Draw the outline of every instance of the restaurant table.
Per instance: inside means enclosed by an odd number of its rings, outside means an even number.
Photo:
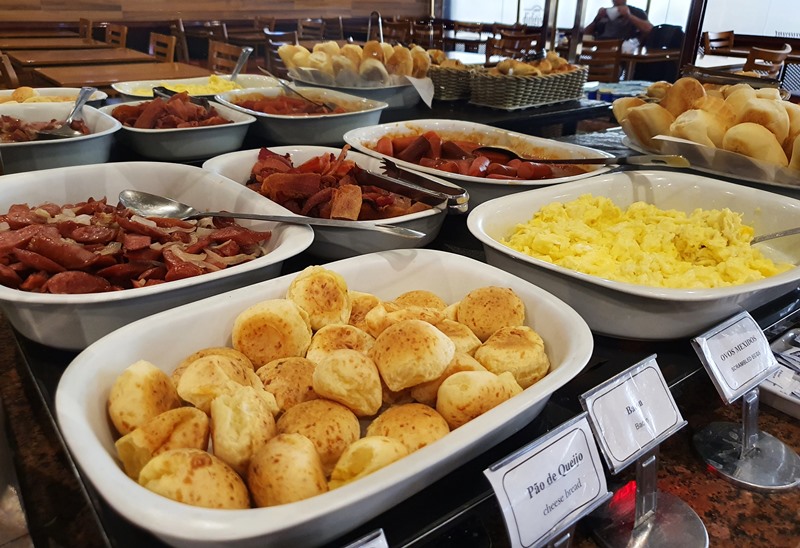
[[[633,80],[635,77],[635,71],[637,64],[643,64],[661,62],[672,61],[677,65],[680,61],[681,49],[673,49],[649,48],[642,46],[630,51],[623,51],[621,55],[621,59],[624,65],[624,80]]]
[[[5,30],[0,30],[0,38],[62,38],[67,37],[71,38],[80,37],[78,32],[65,29],[7,29]]]
[[[114,93],[110,86],[115,83],[127,81],[152,80],[200,77],[210,75],[208,68],[177,62],[170,63],[152,62],[150,63],[122,63],[98,65],[61,66],[35,68],[34,72],[37,79],[59,87],[72,87],[93,86],[108,92]]]
[[[44,49],[81,49],[104,48],[110,48],[113,46],[105,42],[88,38],[74,37],[26,37],[22,38],[0,38],[0,51],[13,50]]]
[[[17,72],[21,85],[31,85],[36,83],[36,78],[32,71],[37,67],[91,65],[121,63],[153,63],[155,60],[153,56],[131,48],[104,48],[102,49],[59,50],[10,50],[7,54]]]
[[[737,70],[742,70],[745,63],[745,59],[741,57],[721,55],[712,54],[714,55],[698,55],[694,62],[694,66],[705,69],[724,70],[728,70],[732,71]]]

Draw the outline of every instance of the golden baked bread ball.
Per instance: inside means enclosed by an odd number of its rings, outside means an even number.
[[[362,51],[362,63],[367,59],[371,58],[383,64],[384,60],[384,50],[379,41],[375,40],[368,40],[364,45]]]
[[[382,378],[381,380],[382,394],[383,405],[382,406],[382,410],[388,409],[390,406],[414,402],[414,398],[410,394],[411,388],[406,388],[399,391],[393,391],[388,388]]]
[[[271,408],[262,396],[263,390],[242,386],[231,394],[222,394],[213,399],[210,406],[212,447],[214,455],[226,462],[238,473],[244,476],[247,472],[248,466],[252,457],[266,442],[277,434],[276,424]]]
[[[440,65],[447,59],[446,54],[443,50],[435,48],[427,49],[427,52],[433,64]]]
[[[665,93],[659,104],[666,109],[675,117],[689,109],[696,100],[706,95],[706,90],[697,79],[689,77],[684,77],[678,79]]]
[[[504,287],[486,286],[470,291],[460,302],[457,309],[457,321],[469,327],[481,341],[485,341],[493,333],[501,327],[523,325],[525,318],[525,305],[512,289]]]
[[[394,48],[393,44],[386,42],[381,42],[380,45],[382,49],[384,56],[384,65],[390,59],[394,52]]]
[[[696,143],[711,147],[721,147],[724,135],[728,128],[724,126],[712,115],[705,111],[697,109],[691,109],[680,114],[670,126],[670,136],[686,139]]]
[[[788,166],[789,168],[800,171],[800,136],[796,137],[792,145],[792,149],[790,154],[791,160]]]
[[[402,76],[409,76],[413,73],[414,64],[410,50],[404,46],[398,44],[393,47],[393,51],[390,56],[385,58],[385,64],[387,71],[391,74]]]
[[[254,366],[247,356],[235,349],[228,347],[209,347],[197,351],[183,359],[171,374],[173,385],[177,387],[180,377],[187,366],[197,359],[210,355],[220,355],[225,356],[242,366],[247,368],[254,369]]]
[[[800,105],[787,101],[781,101],[780,104],[786,110],[789,121],[789,130],[788,135],[783,144],[784,150],[790,159],[794,159],[794,156],[792,152],[793,146],[797,136],[800,135]]]
[[[117,454],[127,475],[136,481],[145,464],[155,456],[168,450],[180,448],[191,448],[206,450],[208,446],[210,429],[208,415],[193,407],[180,407],[166,411],[151,419],[119,439],[115,443]]]
[[[302,46],[294,44],[283,44],[277,48],[277,53],[287,68],[288,69],[296,68],[295,55],[299,53],[304,53],[306,58],[310,54],[309,50]]]
[[[517,326],[498,329],[481,347],[476,350],[474,357],[488,370],[498,375],[507,371],[513,374],[515,379],[523,389],[529,387],[546,375],[550,368],[550,362],[546,352],[543,340],[533,329],[527,326]]]
[[[278,433],[295,433],[303,435],[312,441],[320,457],[326,476],[330,472],[344,450],[361,436],[359,420],[352,411],[343,405],[326,399],[316,399],[297,404],[286,411],[277,421]]]
[[[331,58],[336,83],[341,86],[353,87],[357,85],[359,80],[357,65],[353,63],[350,59],[342,55],[333,55]]]
[[[489,371],[461,371],[447,377],[440,386],[437,397],[436,410],[445,418],[452,431],[523,391],[510,372],[505,372],[498,375]]]
[[[21,103],[39,95],[37,91],[31,87],[25,86],[20,86],[13,91],[10,96],[11,100]]]
[[[371,355],[377,366],[381,377],[391,391],[396,391],[438,378],[452,359],[455,352],[455,343],[431,324],[425,321],[412,319],[399,322],[385,329],[376,339]]]
[[[438,66],[443,69],[468,70],[470,68],[461,61],[457,59],[444,59]]]
[[[437,379],[419,384],[409,389],[410,396],[416,401],[430,406],[435,408],[438,390],[442,382],[449,376],[460,371],[486,371],[486,368],[471,355],[457,351],[453,358],[444,371]]]
[[[495,66],[496,70],[501,74],[505,74],[506,75],[510,74],[513,69],[515,63],[514,59],[506,58],[499,61]]]
[[[646,103],[644,100],[638,97],[621,97],[614,100],[612,104],[612,111],[617,122],[620,123],[626,118],[629,110],[634,107],[642,105]]]
[[[425,321],[434,325],[444,319],[444,312],[435,308],[429,307],[423,307],[412,305],[399,305],[393,302],[385,302],[377,305],[368,311],[364,319],[365,329],[369,334],[376,338],[387,328],[399,322],[414,319]]]
[[[310,63],[309,59],[311,55],[311,52],[301,46],[302,49],[299,49],[294,52],[291,58],[291,62],[294,68],[310,68]]]
[[[665,96],[667,91],[672,87],[672,83],[665,81],[657,81],[650,84],[646,90],[646,96],[656,99],[661,99]]]
[[[387,84],[390,80],[390,76],[382,61],[373,57],[367,57],[365,51],[365,57],[362,61],[359,67],[359,76],[365,81],[375,84]]]
[[[257,368],[275,359],[296,356],[304,356],[310,343],[312,333],[309,315],[305,310],[293,301],[288,299],[273,299],[260,302],[246,309],[236,317],[232,330],[232,339],[233,347],[246,355]]]
[[[264,365],[255,372],[261,380],[265,390],[273,394],[281,413],[299,403],[320,397],[313,390],[312,376],[316,365],[311,361],[302,357],[291,357],[274,360]]]
[[[322,51],[313,51],[308,57],[308,68],[317,70],[326,75],[330,76],[334,76],[333,66],[330,55]]]
[[[329,56],[338,55],[340,52],[340,45],[335,41],[331,40],[329,41],[319,42],[315,44],[312,48],[312,52],[323,52]]]
[[[411,290],[403,293],[391,301],[402,308],[413,306],[443,310],[447,307],[447,303],[440,297],[432,291],[424,290]]]
[[[256,507],[269,507],[303,500],[323,493],[328,490],[326,479],[321,462],[312,442],[304,436],[290,433],[278,435],[270,440],[253,456],[247,476],[247,483]]]
[[[647,103],[647,104],[632,108],[628,111],[628,115],[621,123],[623,129],[628,136],[648,149],[658,150],[660,145],[653,141],[653,137],[660,135],[669,135],[671,125],[676,118],[669,111],[657,103]]]
[[[746,83],[740,83],[738,84],[728,85],[724,85],[719,89],[723,95],[723,97],[727,99],[731,95],[736,92],[743,89],[748,91],[752,91],[755,96],[755,91],[753,87]]]
[[[510,74],[517,76],[539,76],[543,74],[548,74],[552,71],[552,67],[549,62],[543,61],[537,66],[528,63],[520,62],[515,62]]]
[[[350,60],[357,71],[359,67],[363,57],[363,49],[360,45],[348,43],[340,47],[339,55],[346,57]]]
[[[382,393],[380,377],[374,361],[368,356],[356,350],[345,348],[329,352],[316,366],[312,378],[314,391],[322,397],[338,402],[346,406],[357,416],[362,417],[371,416],[377,413],[381,406],[382,400]]]
[[[748,85],[744,85],[744,87],[736,87],[739,85],[733,87],[737,89],[725,96],[725,100],[733,112],[736,112],[736,122],[737,124],[743,111],[745,104],[750,100],[756,98],[755,90]]]
[[[761,88],[756,90],[756,96],[759,98],[768,99],[776,101],[782,101],[781,93],[779,88]]]
[[[366,331],[365,317],[370,310],[382,302],[378,297],[372,294],[352,290],[348,290],[351,303],[351,312],[348,323],[358,328]]]
[[[408,455],[408,451],[404,444],[395,439],[383,436],[369,436],[356,441],[343,453],[332,472],[329,484],[329,489],[335,489],[366,476]]]
[[[222,509],[243,509],[251,507],[247,487],[241,477],[229,466],[220,459],[200,449],[183,448],[166,451],[156,456],[145,465],[138,478],[139,484],[151,491],[176,501],[195,506]]]
[[[776,164],[784,167],[788,166],[788,160],[784,151],[772,132],[760,124],[746,122],[731,127],[726,133],[723,140],[723,148],[732,152],[736,152],[756,159]]]
[[[417,78],[423,78],[427,76],[432,63],[431,58],[426,50],[418,45],[414,45],[411,49],[411,53],[413,64],[411,76]]]
[[[472,355],[481,344],[480,340],[469,327],[456,321],[447,319],[444,319],[434,325],[455,343],[456,351]]]
[[[708,95],[693,102],[692,109],[699,109],[707,112],[716,118],[719,124],[723,126],[726,130],[736,123],[737,115],[726,101],[719,96]]]
[[[443,312],[444,316],[443,318],[448,320],[457,321],[457,312],[460,301],[457,301],[447,306]]]
[[[410,403],[391,407],[380,414],[367,428],[366,436],[384,436],[396,439],[405,445],[409,453],[413,452],[432,443],[448,434],[450,430],[448,424],[441,415],[429,406],[418,403]]]
[[[315,331],[328,324],[341,323],[348,323],[351,311],[351,305],[346,281],[340,274],[320,266],[310,266],[299,273],[292,281],[287,292],[287,298],[295,303],[308,314],[311,328]]]
[[[749,100],[745,103],[738,119],[739,123],[746,122],[750,122],[762,125],[772,132],[779,143],[783,144],[789,133],[789,117],[786,109],[782,106],[780,101],[755,97]]]
[[[180,398],[168,375],[149,361],[141,360],[129,366],[117,377],[110,391],[107,404],[108,414],[117,432],[122,435],[127,434],[165,411],[176,408],[181,406]]]
[[[305,357],[316,364],[320,363],[328,354],[339,349],[349,349],[358,351],[364,354],[368,354],[374,343],[374,338],[365,331],[349,324],[329,324],[322,328],[313,335],[309,348]]]

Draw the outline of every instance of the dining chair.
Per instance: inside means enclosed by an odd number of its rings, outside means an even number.
[[[211,72],[219,74],[229,74],[233,71],[242,52],[243,47],[211,39],[210,38],[208,50],[208,67]]]
[[[154,57],[159,61],[164,62],[174,62],[177,42],[177,37],[174,35],[168,35],[154,32],[150,32],[148,53]]]
[[[127,39],[128,27],[124,25],[111,23],[106,26],[105,31],[105,37],[104,41],[114,47],[126,47]]]
[[[0,82],[5,89],[14,89],[20,87],[20,82],[11,62],[7,55],[0,53]]]
[[[382,22],[382,37],[383,41],[389,43],[407,45],[410,41],[411,33],[411,20],[404,20],[390,21],[386,20]]]
[[[587,79],[591,81],[607,82],[619,82],[621,73],[621,64],[622,46],[623,40],[584,40],[578,60],[579,64],[588,66],[589,70]]]
[[[783,48],[779,50],[773,50],[756,47],[752,47],[749,52],[743,68],[745,72],[751,71],[756,72],[770,78],[780,79],[781,75],[786,59],[793,49],[789,44],[784,44]]]
[[[80,18],[78,26],[79,37],[84,38],[91,39],[93,36],[93,22],[86,18]]]
[[[274,75],[280,78],[288,78],[288,70],[282,59],[278,54],[278,48],[285,44],[297,44],[299,39],[297,31],[275,31],[277,32],[264,31],[266,39],[265,58],[267,69]]]
[[[484,27],[483,23],[453,21],[453,36],[455,43],[459,43],[459,33],[462,33],[462,39],[465,32],[470,36],[477,35],[480,37]],[[468,42],[463,42],[464,51],[471,52],[478,52],[480,48],[480,44],[471,40]]]
[[[734,42],[734,31],[723,31],[717,32],[705,31],[702,35],[704,50],[704,54],[712,54],[714,50],[729,50],[733,48]]]
[[[325,21],[320,18],[306,18],[297,20],[297,28],[298,38],[301,40],[323,40],[325,33]]]
[[[217,20],[203,22],[203,30],[205,31],[205,35],[208,39],[216,41],[225,42],[228,40],[228,32],[227,25],[225,22]]]
[[[275,30],[276,24],[276,17],[272,16],[256,16],[254,19],[254,28],[260,31],[266,29],[271,31]]]
[[[486,46],[486,65],[491,64],[491,58],[496,56],[515,59],[523,59],[534,54],[540,37],[540,34],[507,34],[504,32],[499,32],[498,37],[488,38]]]
[[[427,49],[444,49],[444,28],[443,24],[430,22],[428,23],[412,22],[411,36],[411,40],[415,44],[419,45]]]
[[[334,18],[328,18],[324,19],[325,26],[324,31],[324,40],[345,40],[343,16],[339,16]]]
[[[511,24],[506,24],[496,23],[491,26],[492,32],[496,38],[500,38],[501,33],[506,35],[515,34],[529,34],[528,26],[524,24],[519,23]]]

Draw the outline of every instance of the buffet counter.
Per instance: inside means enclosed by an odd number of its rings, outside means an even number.
[[[510,545],[501,513],[482,470],[580,412],[579,395],[654,353],[688,425],[661,446],[657,487],[680,498],[693,508],[706,526],[711,546],[787,547],[800,545],[800,490],[767,494],[741,489],[712,474],[693,450],[692,434],[714,420],[741,421],[739,405],[724,405],[687,340],[650,342],[616,339],[595,335],[595,349],[589,364],[575,379],[553,394],[543,412],[523,429],[410,498],[329,545],[338,548],[382,527],[390,546],[437,547],[504,547]],[[20,336],[0,317],[0,400],[4,404],[8,433],[32,540],[36,546],[156,546],[162,544],[144,530],[130,524],[99,498],[91,486],[83,482],[63,444],[54,419],[54,397],[59,378],[75,354],[44,347]],[[466,228],[466,216],[449,216],[436,240],[427,247],[484,260],[482,247]],[[796,451],[800,450],[800,423],[790,416],[762,405],[760,427]],[[627,155],[617,130],[603,133],[572,136],[568,141]],[[755,319],[766,322],[786,310],[799,308],[800,288],[754,312]],[[590,520],[583,520],[577,527],[574,546],[593,546]],[[283,273],[296,272],[317,260],[305,253],[284,263]],[[609,476],[609,488],[616,489],[633,479],[633,465],[617,476]]]

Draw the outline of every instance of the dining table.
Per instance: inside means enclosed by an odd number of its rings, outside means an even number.
[[[72,87],[93,86],[112,95],[117,94],[110,86],[115,83],[128,81],[170,79],[209,76],[209,70],[205,67],[178,62],[167,63],[163,62],[142,62],[140,63],[123,63],[42,67],[34,69],[36,79],[48,85],[60,87]]]
[[[9,38],[75,38],[80,36],[78,32],[66,29],[54,28],[49,29],[45,28],[36,29],[35,27],[31,29],[8,29],[0,30],[0,39]]]
[[[742,70],[745,63],[745,58],[736,56],[709,54],[704,55],[698,55],[694,62],[694,66],[704,69],[724,70],[729,71]]]
[[[624,80],[630,80],[634,79],[636,66],[641,63],[642,64],[673,61],[676,65],[680,63],[681,49],[648,48],[645,46],[639,46],[634,49],[626,51],[624,47],[621,56],[621,60],[624,66]]]
[[[48,50],[55,49],[76,49],[113,48],[111,44],[101,41],[88,38],[74,37],[14,37],[10,38],[0,38],[0,51],[40,49]]]
[[[16,69],[46,66],[77,65],[153,62],[154,57],[146,53],[129,48],[104,48],[100,49],[70,50],[64,49],[40,50],[36,49],[28,50],[10,50],[7,54]]]

